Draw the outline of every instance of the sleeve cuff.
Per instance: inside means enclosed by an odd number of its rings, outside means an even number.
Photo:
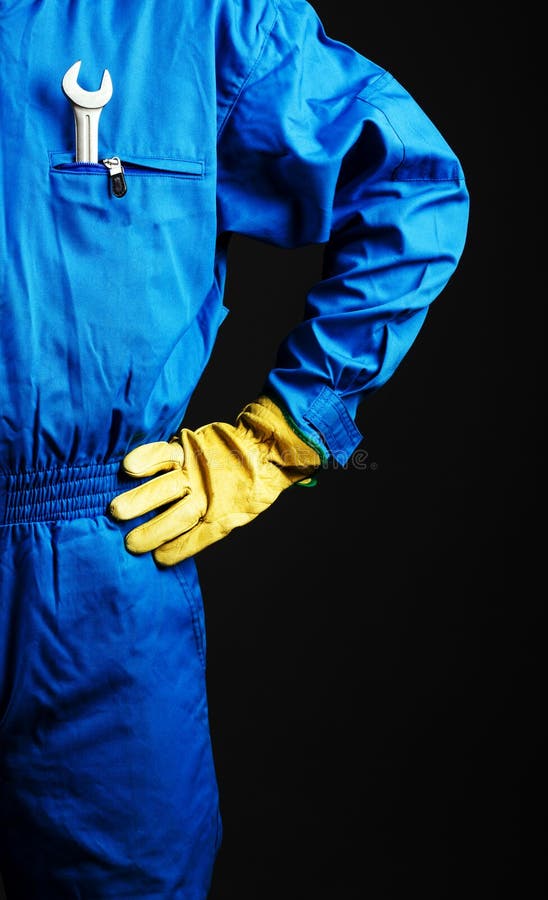
[[[290,405],[285,398],[272,397],[281,407],[290,425],[302,439],[311,445],[319,454],[324,464],[332,457],[339,465],[344,465],[363,438],[353,421],[344,403],[333,390],[325,385],[315,399],[301,410],[299,404]]]

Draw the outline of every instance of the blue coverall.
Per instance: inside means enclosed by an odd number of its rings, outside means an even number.
[[[124,454],[141,443],[168,439],[182,422],[225,315],[223,292],[230,235],[237,232],[287,248],[325,243],[323,277],[303,301],[303,319],[283,343],[263,390],[289,412],[301,431],[339,462],[345,462],[361,440],[355,421],[358,404],[391,376],[421,329],[429,306],[451,278],[464,248],[469,199],[459,161],[425,113],[393,77],[353,49],[326,36],[314,10],[302,0],[147,0],[137,3],[102,0],[0,0],[1,98],[0,543],[0,866],[10,900],[61,900],[65,898],[204,898],[221,838],[217,788],[208,727],[203,607],[193,559],[168,568],[156,565],[150,553],[136,557],[125,550],[122,526],[106,514],[110,499],[130,486],[119,471]],[[105,165],[74,163],[74,114],[60,87],[64,72],[81,59],[80,86],[96,91],[107,67],[115,90],[99,121],[99,160],[119,156],[124,162],[128,194],[114,198]]]

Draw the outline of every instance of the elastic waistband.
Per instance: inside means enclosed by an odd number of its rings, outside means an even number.
[[[121,470],[120,461],[110,463],[75,466],[65,466],[8,474],[0,474],[0,524],[7,525],[21,523],[52,522],[83,517],[106,515],[109,503],[116,494],[138,484],[131,479],[131,485]]]

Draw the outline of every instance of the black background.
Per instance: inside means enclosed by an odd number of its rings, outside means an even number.
[[[542,592],[531,578],[536,558],[529,521],[539,487],[536,467],[538,446],[528,442],[538,414],[539,290],[525,273],[534,269],[534,232],[528,220],[528,261],[518,247],[523,220],[512,204],[529,189],[519,136],[525,131],[534,144],[535,124],[527,108],[528,92],[508,93],[517,74],[526,86],[534,64],[525,57],[516,70],[516,50],[525,34],[518,10],[509,22],[487,12],[483,26],[466,27],[459,10],[373,8],[347,0],[314,0],[327,32],[385,67],[413,94],[461,159],[472,199],[468,243],[455,275],[430,310],[420,335],[393,378],[360,408],[357,422],[367,454],[367,468],[326,471],[315,489],[286,491],[269,511],[197,557],[206,608],[210,717],[225,833],[214,876],[210,900],[292,898],[399,900],[414,891],[423,899],[542,897],[545,840],[538,821],[539,785],[536,769],[544,704],[539,689]],[[226,302],[231,311],[186,417],[191,427],[216,419],[232,421],[241,407],[259,393],[280,339],[301,316],[305,292],[320,275],[321,247],[286,251],[236,236],[231,251]],[[515,566],[522,538],[531,551]]]

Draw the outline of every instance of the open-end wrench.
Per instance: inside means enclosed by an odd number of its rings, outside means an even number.
[[[108,69],[104,70],[100,88],[96,91],[87,91],[80,87],[77,80],[82,60],[77,60],[66,72],[62,81],[62,89],[72,106],[75,122],[76,144],[76,162],[98,162],[98,130],[99,120],[102,110],[111,98],[113,91],[112,81]]]

